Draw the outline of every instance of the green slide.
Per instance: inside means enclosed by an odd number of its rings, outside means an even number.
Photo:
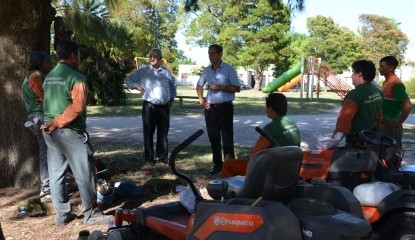
[[[265,93],[270,93],[277,90],[280,87],[301,73],[301,67],[302,63],[300,62],[297,64],[292,68],[283,73],[282,75],[275,79],[271,82],[267,84],[268,85],[260,90]]]

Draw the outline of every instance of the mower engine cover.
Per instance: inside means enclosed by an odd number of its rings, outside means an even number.
[[[288,205],[289,209],[299,218],[304,239],[317,240],[324,240],[329,239],[333,240],[352,239],[369,239],[373,235],[370,224],[365,219],[337,209],[335,208],[329,203],[320,200],[309,198],[298,198],[291,201]]]
[[[384,182],[374,182],[372,183],[366,183],[359,185],[358,186],[354,188],[353,193],[359,201],[360,202],[362,206],[366,206],[375,207],[387,196],[391,194],[391,193],[395,191],[400,190],[400,187],[392,183]]]
[[[194,222],[193,228],[186,239],[228,239],[249,240],[253,239],[270,240],[281,239],[300,240],[302,239],[299,222],[295,215],[285,206],[279,202],[263,200],[254,206],[250,206],[254,203],[255,199],[234,198],[222,203],[218,201],[200,202],[197,207],[197,211]]]

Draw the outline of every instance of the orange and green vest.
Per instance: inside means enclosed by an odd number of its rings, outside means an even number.
[[[405,86],[401,81],[396,75],[392,75],[383,83],[382,87],[382,91],[384,96],[383,109],[383,119],[387,120],[388,119],[398,121],[400,118],[402,110],[402,106],[401,102],[405,99],[408,99],[408,95],[405,91]]]
[[[83,75],[74,69],[70,66],[62,63],[58,63],[57,65],[46,77],[43,84],[44,92],[44,117],[45,121],[50,121],[57,116],[62,114],[68,106],[68,105],[72,104],[71,92],[73,88],[74,84],[81,83],[86,84],[86,80]],[[77,118],[66,126],[65,127],[73,129],[79,131],[86,131],[86,108]]]
[[[29,77],[35,72],[41,72],[37,70],[33,70],[35,71],[30,71],[26,76],[23,81],[22,87],[22,91],[24,104],[28,114],[37,113],[41,113],[43,112],[43,108],[42,104],[37,104],[38,97],[32,89],[30,88],[29,83]],[[44,79],[45,75],[41,73],[42,79]]]

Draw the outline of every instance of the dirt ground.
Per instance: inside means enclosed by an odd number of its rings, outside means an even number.
[[[108,231],[108,225],[87,225],[83,223],[81,205],[79,193],[75,192],[71,194],[71,202],[74,212],[79,217],[63,227],[59,227],[55,225],[55,216],[51,202],[45,204],[53,210],[48,211],[46,216],[39,217],[21,216],[18,211],[18,206],[24,203],[29,199],[38,195],[38,191],[33,189],[22,189],[8,188],[6,189],[0,189],[0,222],[3,233],[6,240],[21,240],[25,239],[36,240],[74,240],[78,239],[78,235],[81,230],[88,230],[91,232],[99,230],[105,233]],[[105,215],[112,218],[116,208],[121,207],[128,209],[133,209],[137,207],[148,207],[151,205],[172,201],[172,196],[165,197],[165,196],[155,199],[150,203],[144,198],[140,196],[133,198],[125,199],[114,203],[111,207],[103,211]],[[139,235],[136,239],[155,240],[164,240],[166,238],[155,233]],[[211,199],[208,195],[206,189],[200,189],[204,199]]]
[[[72,196],[74,209],[74,213],[78,214],[78,218],[64,227],[57,227],[55,224],[55,216],[53,211],[49,211],[47,215],[42,217],[20,216],[17,207],[22,204],[28,199],[38,195],[38,190],[30,189],[21,189],[9,188],[7,189],[0,189],[0,219],[1,225],[5,239],[12,240],[30,239],[35,240],[41,239],[66,240],[77,239],[79,231],[84,230],[88,230],[91,232],[95,230],[107,231],[107,225],[98,225],[88,226],[82,223],[82,212],[79,207],[79,196]]]
[[[40,192],[36,189],[20,189],[12,188],[0,189],[0,220],[1,226],[5,239],[10,240],[21,240],[25,239],[38,240],[67,240],[78,239],[78,235],[81,230],[88,230],[91,232],[99,230],[105,233],[108,231],[109,225],[87,225],[83,223],[82,207],[79,193],[75,187],[71,190],[70,199],[73,213],[77,214],[77,219],[62,227],[55,226],[55,214],[52,203],[50,201],[44,204],[47,210],[47,216],[32,217],[28,215],[19,215],[18,206],[22,206],[30,199],[36,198]],[[105,215],[112,220],[116,209],[120,207],[124,209],[134,209],[138,207],[149,207],[155,205],[178,200],[178,195],[171,191],[171,185],[178,186],[177,182],[173,181],[166,183],[162,180],[153,179],[164,186],[157,187],[156,183],[141,186],[137,186],[143,194],[139,196],[120,199],[113,202],[110,207],[101,207]],[[139,171],[134,171],[126,173],[119,169],[115,169],[111,166],[108,167],[112,173],[98,175],[112,184],[122,180],[132,179],[134,174],[142,173],[149,178],[172,171],[161,163],[154,165],[141,165]],[[159,240],[167,239],[159,235],[152,233],[146,233],[136,237],[136,239]],[[210,198],[205,189],[200,189],[202,196],[206,199]],[[132,157],[132,161],[137,165],[137,159]],[[132,163],[123,162],[130,167]],[[205,182],[201,185],[205,186],[208,182]]]

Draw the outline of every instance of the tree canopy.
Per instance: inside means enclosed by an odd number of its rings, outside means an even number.
[[[399,28],[400,23],[399,23],[392,19],[381,16],[369,14],[363,14],[358,17],[362,25],[359,31],[362,42],[362,54],[365,59],[371,60],[376,64],[383,57],[389,55],[396,56],[400,63],[403,61],[406,48],[409,41],[407,37]]]
[[[331,17],[317,16],[312,18],[307,18],[307,25],[309,36],[305,41],[304,45],[305,49],[304,50],[307,55],[321,57],[325,64],[329,66],[334,71],[340,73],[347,69],[351,64],[354,61],[360,58],[360,41],[357,35],[356,35],[349,29],[341,27],[333,21]]]
[[[260,88],[263,77],[263,72],[268,68],[270,64],[274,64],[284,71],[288,66],[287,62],[288,54],[285,50],[288,45],[289,38],[287,34],[290,24],[290,10],[286,7],[277,10],[271,7],[269,1],[265,0],[247,1],[226,1],[215,0],[200,4],[200,10],[187,26],[186,34],[189,38],[191,43],[204,46],[217,43],[224,47],[224,60],[236,67],[241,66],[254,69],[256,80],[256,89]]]
[[[388,18],[376,15],[362,14],[359,18],[363,25],[356,34],[349,29],[338,25],[330,17],[318,16],[307,19],[307,23],[308,35],[305,39],[301,39],[301,46],[305,55],[321,57],[324,62],[335,72],[340,73],[347,69],[354,60],[361,59],[367,59],[373,61],[376,65],[380,59],[387,55],[391,55],[395,56],[402,62],[404,53],[408,40],[405,34],[398,28],[400,24]]]

